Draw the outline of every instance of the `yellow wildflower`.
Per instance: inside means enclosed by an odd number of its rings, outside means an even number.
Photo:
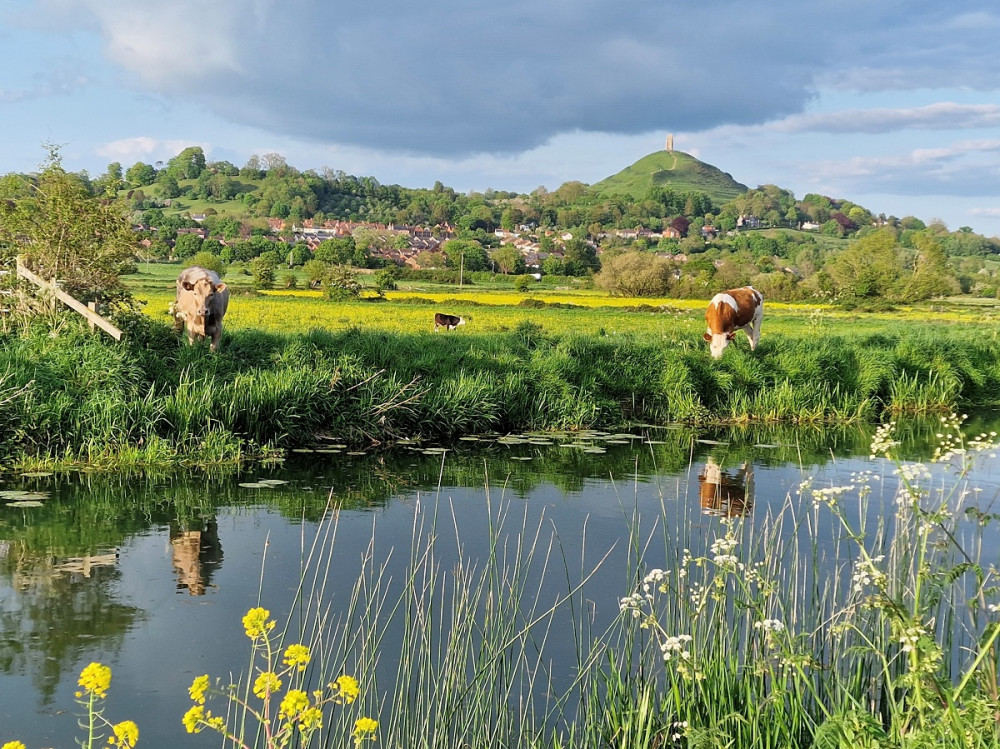
[[[198,733],[201,729],[199,723],[203,721],[205,717],[205,708],[200,705],[195,705],[188,710],[183,717],[182,721],[188,733]]]
[[[26,749],[25,745],[19,741],[11,741],[2,745],[1,749]]]
[[[205,674],[194,679],[189,690],[190,698],[196,703],[201,704],[205,704],[205,694],[209,685],[209,676]]]
[[[309,707],[309,700],[307,695],[304,691],[292,689],[285,696],[281,702],[279,710],[279,716],[290,720]]]
[[[114,734],[114,738],[109,738],[109,744],[119,747],[119,749],[131,749],[137,743],[139,736],[139,730],[136,724],[132,721],[127,720],[113,725],[112,728]]]
[[[246,634],[251,640],[255,640],[265,635],[275,627],[275,622],[269,619],[270,614],[269,610],[260,607],[256,607],[249,610],[242,620]]]
[[[356,721],[353,735],[357,744],[366,739],[370,739],[374,740],[374,734],[378,727],[378,721],[367,717],[361,717]]]
[[[296,666],[299,671],[304,671],[311,658],[311,655],[308,647],[301,644],[292,644],[286,649],[283,660],[284,664],[290,666]]]
[[[254,694],[259,698],[264,699],[268,696],[280,690],[282,686],[282,682],[276,674],[272,672],[262,672],[255,681],[253,689]]]
[[[299,719],[299,725],[300,731],[304,732],[322,728],[322,712],[319,708],[311,707],[303,711]]]
[[[348,704],[352,703],[358,695],[360,690],[359,685],[356,679],[350,676],[342,675],[330,686],[337,689],[339,694],[337,701],[342,701]]]
[[[92,662],[82,670],[78,683],[83,688],[85,693],[91,693],[101,698],[105,697],[111,681],[111,669],[99,663]],[[77,696],[83,696],[79,692]]]

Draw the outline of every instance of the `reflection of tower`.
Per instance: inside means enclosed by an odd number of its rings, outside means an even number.
[[[667,134],[666,145],[665,151],[671,152],[674,150],[673,143],[673,138],[674,138],[673,134]]]
[[[754,500],[754,474],[753,465],[745,461],[735,473],[723,471],[713,458],[709,455],[704,470],[698,475],[700,502],[703,513],[728,517],[747,515],[752,511]]]
[[[177,574],[177,586],[179,590],[186,588],[191,595],[204,595],[212,572],[221,564],[222,556],[221,544],[218,537],[217,521],[213,518],[206,521],[203,529],[189,530],[170,529],[170,539],[173,566]]]

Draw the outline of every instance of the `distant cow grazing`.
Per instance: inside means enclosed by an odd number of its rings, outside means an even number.
[[[186,328],[189,343],[193,344],[196,339],[200,341],[207,337],[211,339],[210,351],[217,351],[222,333],[222,322],[228,306],[229,292],[226,284],[222,283],[217,273],[198,266],[193,266],[182,271],[176,282],[176,297],[173,307],[176,328]]]
[[[466,322],[462,317],[441,313],[435,313],[434,320],[434,329],[436,333],[440,327],[444,327],[448,330],[454,329],[460,325],[466,324]]]
[[[712,299],[706,311],[707,332],[703,336],[710,344],[711,355],[715,358],[721,357],[724,350],[733,339],[737,331],[741,329],[745,331],[750,343],[751,350],[755,350],[759,340],[763,311],[763,298],[759,291],[748,286],[716,294]]]

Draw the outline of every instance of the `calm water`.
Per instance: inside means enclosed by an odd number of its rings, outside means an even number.
[[[133,477],[85,475],[4,477],[0,502],[0,743],[18,738],[31,747],[72,747],[79,732],[73,695],[81,668],[95,659],[112,667],[114,676],[105,714],[112,720],[135,719],[143,747],[217,746],[215,735],[188,736],[180,723],[192,677],[204,673],[222,675],[244,668],[249,648],[239,620],[259,599],[281,622],[293,598],[303,555],[315,534],[329,499],[340,507],[328,600],[345,600],[374,536],[374,554],[401,566],[409,554],[415,521],[430,528],[436,515],[444,565],[460,543],[467,558],[484,553],[490,526],[503,514],[513,536],[523,527],[557,543],[559,576],[567,559],[573,576],[599,566],[586,588],[598,631],[618,614],[618,598],[630,592],[628,531],[638,526],[649,543],[643,558],[653,567],[666,536],[697,548],[715,536],[722,517],[735,514],[756,525],[781,508],[806,476],[817,486],[842,484],[853,471],[871,469],[888,474],[884,464],[867,460],[870,431],[796,429],[695,431],[639,427],[626,434],[551,435],[461,442],[444,453],[406,446],[391,453],[349,455],[332,446],[321,452],[291,454],[285,463],[234,473]],[[973,479],[978,490],[967,499],[985,511],[1000,511],[1000,468],[984,460]],[[903,451],[910,458],[926,458],[933,448],[935,424],[913,423],[902,427]],[[569,645],[556,639],[549,654],[558,669],[571,670]],[[990,413],[973,419],[966,431],[997,429],[999,418]],[[988,536],[984,563],[996,563],[1000,542]],[[891,499],[890,475],[883,493]],[[871,521],[881,512],[875,501]]]

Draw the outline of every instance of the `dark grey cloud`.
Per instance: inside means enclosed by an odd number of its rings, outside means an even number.
[[[86,10],[106,39],[106,54],[147,90],[196,102],[233,121],[299,138],[441,156],[524,151],[562,133],[580,131],[634,134],[658,130],[698,131],[717,126],[760,124],[801,112],[820,84],[865,89],[997,83],[1000,57],[982,53],[992,46],[994,17],[986,3],[847,0],[834,4],[779,0],[766,4],[713,0],[685,3],[650,0],[513,0],[503,4],[440,0],[416,3],[399,0],[214,0],[210,3],[183,0],[146,7],[129,0],[36,0],[74,16]]]

